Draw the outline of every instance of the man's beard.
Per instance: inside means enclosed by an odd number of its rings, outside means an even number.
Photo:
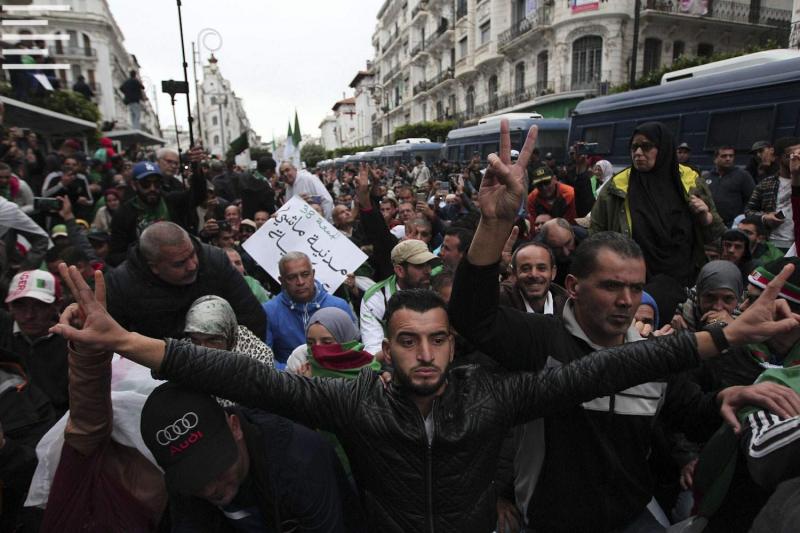
[[[155,206],[159,204],[161,199],[161,195],[156,193],[152,193],[139,191],[138,195],[141,201],[147,205],[151,206]]]
[[[441,373],[438,380],[434,383],[427,385],[420,385],[414,384],[411,378],[408,374],[404,373],[396,368],[393,377],[393,378],[401,388],[417,396],[427,397],[435,394],[447,380],[447,371]]]

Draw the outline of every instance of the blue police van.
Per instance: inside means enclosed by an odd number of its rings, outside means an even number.
[[[800,51],[786,50],[771,50],[664,74],[660,85],[581,101],[573,112],[569,142],[570,146],[579,141],[592,143],[592,152],[608,160],[617,168],[630,165],[629,141],[636,126],[644,122],[655,120],[664,123],[675,136],[676,145],[686,141],[692,150],[691,163],[702,168],[712,167],[715,147],[732,145],[737,151],[737,164],[743,165],[747,163],[752,145],[757,141],[773,141],[781,136],[800,135]]]
[[[477,125],[451,130],[448,134],[442,152],[442,157],[452,162],[463,163],[467,162],[476,154],[480,156],[482,164],[486,164],[489,154],[499,152],[500,119],[504,118],[508,119],[511,139],[511,149],[521,150],[530,127],[534,125],[538,126],[539,132],[536,145],[542,158],[549,152],[559,162],[564,161],[570,124],[570,119],[545,119],[540,115],[533,113],[513,113],[504,115],[498,115],[481,119]]]

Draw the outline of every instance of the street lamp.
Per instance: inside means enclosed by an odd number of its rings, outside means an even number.
[[[198,133],[201,139],[203,138],[202,127],[202,119],[200,107],[200,97],[196,66],[199,62],[202,69],[202,47],[211,53],[218,51],[222,45],[222,38],[220,33],[216,30],[212,28],[205,28],[200,30],[195,41],[192,42],[193,74],[194,78],[196,101],[196,112],[199,118],[198,125]],[[209,45],[207,40],[210,36],[217,39],[216,45]]]

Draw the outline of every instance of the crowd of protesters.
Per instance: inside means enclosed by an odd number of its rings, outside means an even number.
[[[756,143],[747,169],[733,165],[734,147],[716,147],[713,168],[702,171],[689,164],[689,149],[658,122],[641,124],[630,138],[630,166],[620,169],[575,145],[564,162],[535,150],[536,130],[514,151],[504,123],[497,154],[464,162],[416,162],[305,169],[264,155],[248,170],[211,157],[199,146],[185,153],[116,146],[107,138],[90,148],[73,138],[48,151],[35,132],[5,126],[0,147],[0,295],[7,306],[0,314],[0,479],[2,486],[1,531],[414,531],[503,532],[660,531],[680,522],[694,531],[792,531],[800,527],[800,438],[800,272],[793,248],[800,234],[800,137]],[[332,293],[316,278],[311,258],[298,249],[274,259],[280,276],[274,280],[243,246],[288,200],[299,196],[369,258]]]

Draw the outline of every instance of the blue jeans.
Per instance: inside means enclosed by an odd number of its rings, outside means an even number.
[[[141,106],[140,102],[133,102],[127,105],[130,113],[131,128],[135,130],[139,130],[141,126]]]

